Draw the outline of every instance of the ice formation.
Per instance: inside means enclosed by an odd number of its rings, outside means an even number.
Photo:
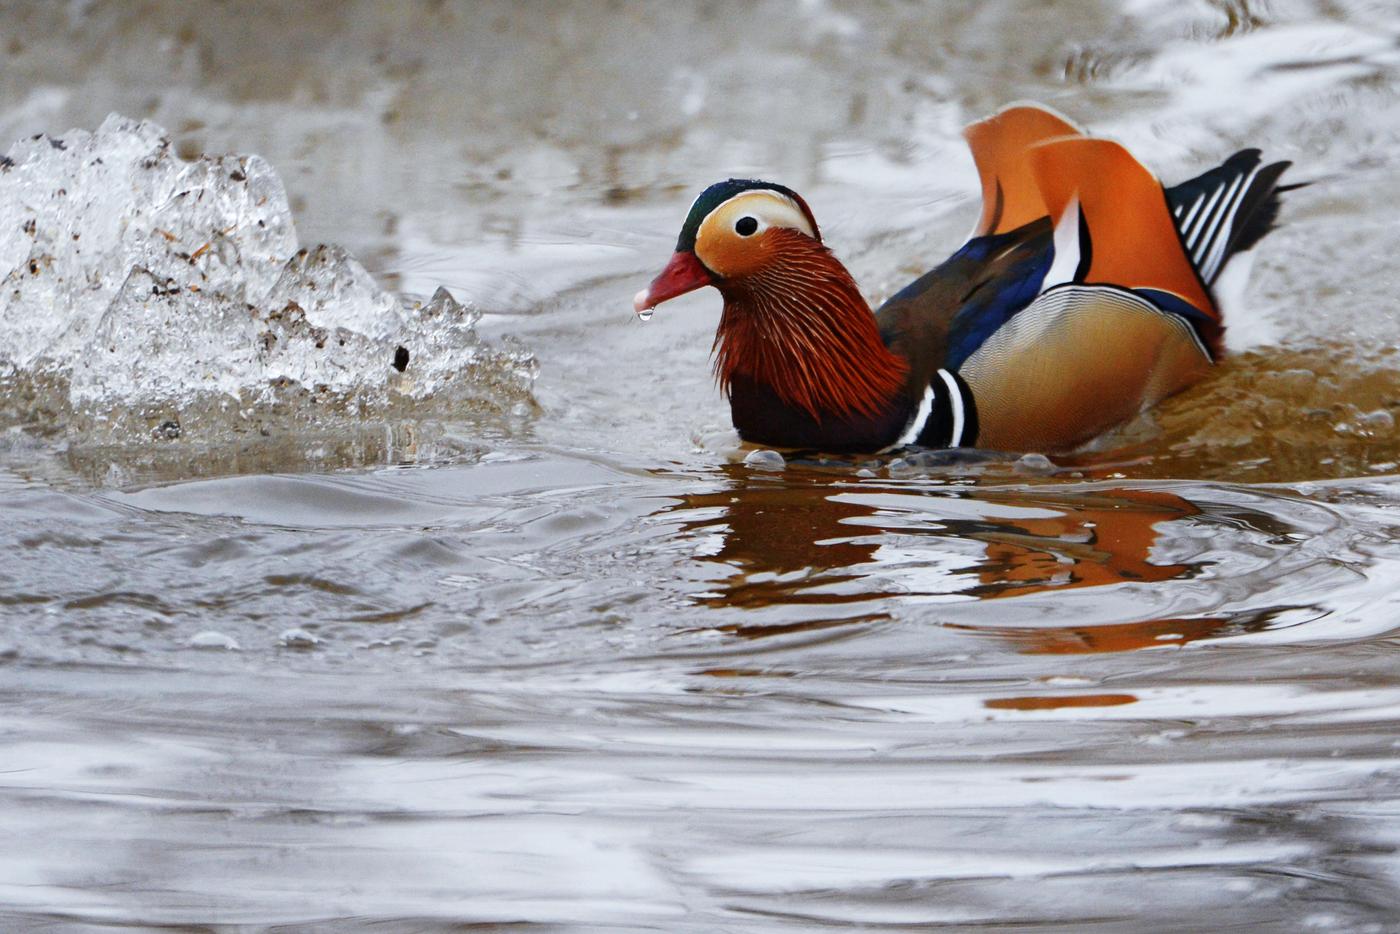
[[[74,130],[59,138],[41,135],[16,143],[0,163],[0,379],[10,387],[42,385],[63,398],[49,404],[104,421],[137,427],[168,412],[209,405],[236,418],[310,401],[361,416],[437,406],[445,414],[465,401],[505,407],[528,399],[535,362],[525,351],[488,348],[473,330],[480,313],[459,304],[441,288],[427,303],[404,300],[383,290],[354,258],[335,245],[299,250],[284,187],[273,168],[258,156],[178,157],[161,127],[112,115],[94,132]]]

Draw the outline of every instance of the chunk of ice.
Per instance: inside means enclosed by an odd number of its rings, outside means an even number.
[[[298,248],[285,192],[274,170],[257,156],[222,156],[185,162],[176,156],[164,131],[153,124],[112,115],[94,132],[75,130],[58,139],[42,135],[15,144],[0,175],[0,290],[0,330],[7,338],[0,351],[15,368],[29,368],[42,359],[62,369],[86,348],[93,329],[137,267],[174,287],[205,292],[217,300],[259,303],[274,284],[285,259]]]
[[[381,289],[360,263],[338,246],[299,250],[284,187],[274,170],[256,155],[179,159],[161,127],[112,115],[94,132],[75,130],[58,139],[40,135],[14,145],[0,168],[0,375],[25,378],[65,397],[45,404],[95,416],[98,422],[168,418],[172,409],[198,408],[234,419],[300,398],[342,400],[345,412],[390,416],[398,403],[440,404],[449,412],[466,397],[504,411],[528,399],[535,361],[523,348],[485,348],[473,328],[479,316],[441,289],[426,303],[403,300]]]

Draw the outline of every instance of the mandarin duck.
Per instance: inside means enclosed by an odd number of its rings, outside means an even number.
[[[964,130],[982,185],[982,212],[970,239],[949,259],[896,293],[873,314],[850,274],[824,245],[813,213],[800,195],[783,185],[735,178],[708,187],[693,203],[667,267],[634,300],[634,310],[645,319],[656,305],[704,286],[715,285],[725,301],[714,343],[715,372],[742,440],[767,446],[837,452],[881,452],[910,445],[1052,452],[1070,451],[1202,378],[1221,354],[1224,323],[1211,288],[1232,256],[1253,246],[1275,224],[1286,161],[1263,165],[1257,148],[1244,150],[1196,178],[1167,189],[1119,143],[1088,136],[1064,118],[1039,105],[1015,105]]]

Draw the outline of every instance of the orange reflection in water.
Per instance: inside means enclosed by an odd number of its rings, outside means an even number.
[[[1033,654],[1082,654],[1126,651],[1168,645],[1178,646],[1219,635],[1234,622],[1228,617],[1159,619],[1097,626],[1029,628],[955,627],[993,635],[1020,643],[1025,652]]]
[[[889,600],[925,593],[963,593],[986,600],[1129,582],[1163,582],[1191,575],[1200,565],[1153,562],[1151,553],[1164,525],[1201,515],[1199,507],[1179,495],[1158,490],[1114,489],[1078,493],[1039,489],[1014,491],[955,488],[916,489],[852,483],[849,477],[790,470],[780,477],[758,477],[736,466],[725,489],[688,496],[663,511],[685,515],[680,530],[708,544],[703,559],[730,566],[736,573],[694,598],[702,605],[719,608],[763,609],[788,606],[807,609],[794,620],[723,624],[723,630],[754,638],[890,617]],[[960,629],[1017,641],[1027,653],[1062,654],[1122,651],[1186,643],[1218,634],[1232,624],[1228,618],[1145,619],[1100,626],[999,627],[958,625]],[[910,559],[910,539],[926,539],[930,557],[927,568]],[[880,552],[896,535],[901,545],[898,566]],[[980,543],[981,555],[969,554],[966,542]],[[921,590],[932,578],[940,589]],[[940,510],[940,501],[959,507]],[[955,559],[969,557],[959,568]]]
[[[1111,490],[1079,495],[1026,497],[1015,500],[1015,505],[1043,507],[1060,513],[1056,517],[987,521],[998,528],[973,535],[986,543],[986,560],[979,572],[979,580],[988,590],[983,596],[1013,596],[1058,587],[1099,586],[1127,581],[1159,582],[1180,577],[1195,569],[1192,565],[1151,563],[1150,551],[1159,534],[1159,524],[1198,515],[1199,508],[1176,494],[1142,490]],[[1008,501],[1003,494],[989,501]]]
[[[1131,694],[1091,694],[1087,695],[1028,696],[986,699],[983,706],[993,709],[1040,710],[1071,708],[1120,706],[1137,702],[1138,698]]]

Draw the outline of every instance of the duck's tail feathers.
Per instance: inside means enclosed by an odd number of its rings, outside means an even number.
[[[1257,149],[1245,149],[1232,156],[1219,166],[1167,190],[1167,199],[1184,248],[1205,285],[1213,285],[1231,256],[1250,249],[1274,227],[1280,206],[1280,194],[1303,185],[1279,186],[1278,179],[1291,164],[1288,160],[1261,166],[1261,152]]]
[[[1041,288],[1046,289],[1068,282],[1109,284],[1128,289],[1148,289],[1172,294],[1207,318],[1218,323],[1219,312],[1185,249],[1159,181],[1122,146],[1112,141],[1084,137],[1050,140],[1031,149],[1030,162],[1047,211],[1055,224],[1055,258]]]
[[[1082,131],[1066,118],[1041,104],[1019,103],[1007,106],[991,116],[968,126],[963,132],[973,155],[982,185],[982,212],[972,237],[1004,233],[1045,216],[1047,211],[1043,203],[1029,163],[1028,152],[1034,146],[1054,138],[1082,136]]]

